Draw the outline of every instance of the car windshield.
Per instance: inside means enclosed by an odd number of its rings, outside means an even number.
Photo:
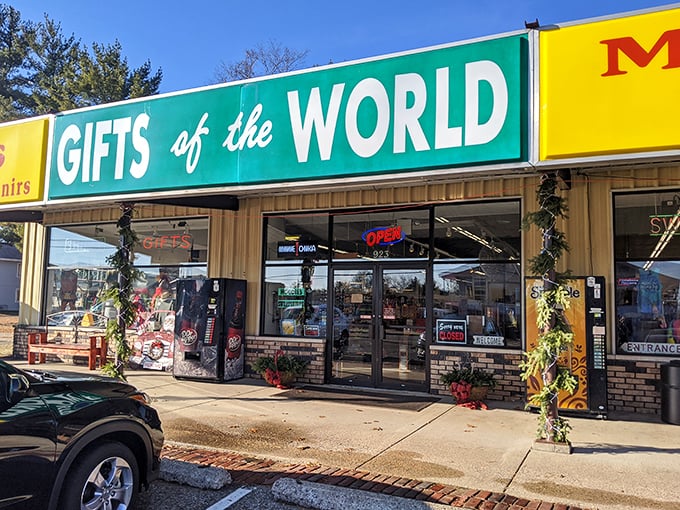
[[[25,376],[30,382],[40,382],[42,379],[41,374],[38,372],[35,373],[22,370],[0,359],[0,371],[7,373],[11,373],[18,374]]]

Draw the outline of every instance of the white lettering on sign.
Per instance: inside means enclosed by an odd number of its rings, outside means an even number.
[[[429,145],[419,121],[425,109],[426,103],[426,85],[424,79],[416,73],[409,73],[395,76],[394,121],[394,153],[404,153],[406,149],[406,134],[408,133],[416,151],[430,150]],[[409,94],[413,100],[412,107],[408,107]]]
[[[206,111],[202,116],[191,138],[186,130],[181,132],[171,148],[170,151],[177,157],[187,154],[185,165],[186,172],[189,174],[193,173],[199,160],[202,146],[201,136],[209,134],[210,130],[204,126],[209,114]]]
[[[319,87],[315,87],[311,90],[303,125],[301,115],[298,91],[288,91],[288,99],[290,118],[298,161],[299,163],[307,162],[312,131],[316,131],[321,161],[329,160],[331,156],[334,134],[345,84],[333,84],[327,117],[325,119],[322,109]]]
[[[134,123],[130,117],[87,123],[83,134],[78,126],[74,124],[68,125],[61,135],[57,148],[57,170],[59,178],[64,185],[72,185],[81,173],[81,182],[100,182],[102,160],[110,157],[110,138],[115,138],[116,142],[115,146],[114,179],[119,180],[124,178],[125,150],[127,135],[130,134],[132,145],[139,157],[131,159],[128,170],[129,174],[136,179],[141,178],[147,172],[150,156],[150,146],[142,131],[148,129],[150,118],[147,114],[143,113],[134,118]]]
[[[416,73],[408,73],[394,76],[394,103],[392,111],[386,86],[374,78],[367,78],[356,84],[347,97],[345,104],[345,136],[352,151],[357,155],[365,158],[373,156],[384,146],[391,122],[393,126],[392,152],[396,154],[405,152],[407,135],[416,151],[430,150],[431,145],[426,137],[421,118],[428,100],[424,78]],[[484,60],[465,64],[464,76],[465,106],[464,126],[451,126],[449,102],[451,89],[449,77],[449,67],[436,69],[435,94],[435,121],[430,130],[434,132],[434,150],[490,143],[501,131],[508,112],[508,87],[501,68],[495,62]],[[313,133],[315,133],[321,161],[330,160],[346,83],[333,84],[326,112],[321,103],[320,90],[317,86],[311,89],[303,118],[298,90],[287,92],[290,119],[298,163],[307,162]],[[365,102],[371,102],[376,110],[375,121],[368,136],[364,136],[359,129],[359,110]],[[490,86],[493,99],[493,105],[489,118],[482,122],[480,118],[480,86],[483,81]]]
[[[382,146],[386,138],[389,127],[390,117],[390,106],[387,92],[382,84],[377,79],[368,78],[359,82],[351,92],[347,102],[345,118],[345,122],[347,139],[351,148],[358,156],[366,158],[373,156]],[[377,110],[377,120],[373,133],[367,137],[363,137],[357,124],[359,116],[359,108],[364,99],[370,99],[374,102]]]
[[[242,126],[243,112],[240,112],[235,121],[228,128],[228,134],[222,145],[232,152],[239,150],[243,150],[246,146],[250,149],[256,146],[263,148],[267,146],[272,140],[271,130],[272,128],[272,121],[266,120],[259,128],[257,123],[262,113],[263,108],[262,104],[257,104],[251,112],[244,128],[235,143],[234,139],[236,134]]]
[[[502,70],[496,63],[487,60],[466,64],[465,79],[466,83],[465,132],[465,146],[486,144],[492,140],[500,133],[506,117],[508,106],[508,94],[507,85]],[[483,81],[487,82],[492,88],[493,99],[493,108],[489,119],[483,124],[479,124],[479,84]]]
[[[450,110],[449,103],[449,68],[439,68],[436,72],[436,110],[437,114],[435,118],[435,149],[443,149],[462,146],[462,127],[459,126],[455,127],[449,127],[449,114]]]

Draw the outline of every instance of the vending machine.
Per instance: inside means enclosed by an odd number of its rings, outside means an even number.
[[[173,375],[177,378],[198,379],[216,382],[237,379],[243,377],[244,363],[243,347],[246,310],[246,280],[220,278],[192,278],[179,280],[177,287],[177,297],[175,313],[175,322]]]
[[[607,413],[606,337],[606,321],[605,278],[600,276],[572,277],[568,283],[570,306],[564,313],[574,335],[572,347],[560,356],[559,362],[560,366],[567,367],[578,382],[574,393],[561,392],[558,396],[558,409],[566,414],[580,414],[601,417],[606,417]],[[527,278],[525,302],[526,346],[528,352],[535,348],[539,333],[536,321],[536,302],[543,290],[543,281],[539,278]],[[527,380],[527,398],[541,391],[543,384],[540,374],[532,374]]]

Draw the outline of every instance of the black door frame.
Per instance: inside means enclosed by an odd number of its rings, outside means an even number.
[[[426,260],[419,261],[395,259],[385,259],[383,260],[352,262],[346,261],[330,264],[328,275],[328,288],[332,289],[329,295],[330,306],[335,307],[339,305],[335,301],[334,278],[335,270],[360,271],[370,269],[373,273],[372,313],[373,328],[371,374],[371,387],[377,388],[396,389],[394,385],[384,385],[382,378],[382,337],[383,321],[381,303],[383,291],[383,271],[390,269],[425,270],[425,300],[426,314],[425,337],[429,343],[432,334],[427,334],[433,327],[431,310],[432,306],[432,285],[431,262]],[[422,384],[408,389],[410,391],[418,391],[429,392],[430,378],[430,362],[429,349],[425,348],[425,378]],[[332,341],[328,341],[326,347],[325,382],[331,382],[333,358],[333,348]]]

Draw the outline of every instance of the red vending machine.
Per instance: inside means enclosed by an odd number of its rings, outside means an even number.
[[[243,377],[244,365],[243,345],[246,308],[246,280],[219,278],[192,278],[180,280],[177,285],[177,301],[175,313],[175,322],[173,375],[177,378],[206,380],[215,382],[232,380]]]
[[[572,347],[560,357],[559,364],[569,369],[578,382],[574,394],[563,392],[558,395],[558,409],[566,414],[582,414],[603,417],[607,416],[606,334],[606,325],[605,278],[600,276],[572,277],[568,284],[570,295],[570,307],[565,313],[574,335]],[[535,348],[538,335],[538,328],[536,322],[536,302],[543,289],[543,281],[538,278],[527,278],[525,303],[526,345],[527,352]],[[527,381],[527,397],[540,392],[543,385],[540,374],[533,374]]]

